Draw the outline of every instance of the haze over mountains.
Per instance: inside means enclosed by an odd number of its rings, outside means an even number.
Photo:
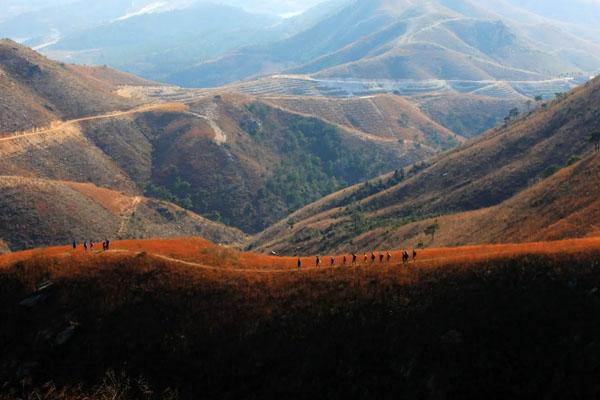
[[[276,74],[301,74],[317,80],[319,85],[338,92],[379,90],[412,92],[458,91],[505,97],[543,93],[547,95],[568,90],[600,69],[600,63],[596,5],[581,1],[568,4],[506,1],[492,3],[468,0],[388,1],[376,0],[311,2],[300,4],[296,2],[225,2],[175,1],[165,2],[111,0],[89,6],[85,1],[72,1],[50,8],[39,5],[15,16],[7,15],[0,22],[0,35],[14,38],[64,61],[108,65],[152,79],[184,86],[216,86],[253,77]],[[284,19],[276,14],[305,11],[302,15]],[[359,89],[348,88],[347,79],[361,81]]]

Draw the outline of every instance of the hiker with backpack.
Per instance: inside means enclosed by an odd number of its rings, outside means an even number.
[[[387,262],[390,263],[392,258],[392,256],[390,252],[388,250],[387,253]]]
[[[357,259],[357,255],[354,253],[352,253],[352,265],[356,265]]]
[[[320,267],[321,262],[320,257],[321,256],[317,256],[316,259],[316,266],[317,268]]]
[[[382,264],[384,260],[384,256],[383,253],[380,253],[379,256],[379,260],[380,264]]]
[[[302,266],[302,262],[300,258],[298,258],[297,263],[297,269],[300,270]]]

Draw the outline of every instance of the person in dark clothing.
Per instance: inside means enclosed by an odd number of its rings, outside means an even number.
[[[331,257],[330,262],[331,267],[333,267],[335,264],[335,258],[333,257]]]
[[[320,262],[320,258],[318,255],[316,258],[316,267],[320,267],[321,261]]]
[[[347,263],[347,258],[345,254],[343,257],[343,265],[345,266]]]
[[[387,255],[387,262],[390,263],[392,258],[392,256],[390,252],[388,250]]]
[[[90,239],[89,244],[90,251],[93,250],[94,244],[92,240],[91,241]]]
[[[298,270],[300,270],[302,266],[302,262],[300,258],[298,258],[297,262],[297,266]]]
[[[87,241],[84,241],[83,246],[84,251],[86,251],[87,253],[88,247]]]
[[[352,265],[356,265],[357,259],[357,255],[354,253],[352,253]]]
[[[413,262],[416,262],[417,257],[417,253],[415,249],[413,247]]]
[[[108,251],[110,246],[110,242],[107,238],[106,243],[106,250]]]
[[[77,243],[74,239],[72,243],[72,248],[75,249],[77,248]]]
[[[383,263],[384,259],[384,257],[383,253],[380,253],[379,256],[379,262],[382,263]]]
[[[374,253],[372,251],[371,256],[371,262],[372,264],[375,263],[376,257]]]
[[[409,259],[409,255],[407,251],[405,249],[403,252],[403,262],[404,264],[408,263]]]

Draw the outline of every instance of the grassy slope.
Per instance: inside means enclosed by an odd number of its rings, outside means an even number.
[[[527,107],[519,101],[467,94],[446,94],[439,96],[422,96],[414,99],[423,113],[439,124],[464,137],[473,138],[501,123],[513,107],[518,107],[522,112],[527,111]]]
[[[504,129],[494,130],[460,148],[432,158],[418,170],[408,171],[407,178],[400,183],[365,191],[364,186],[356,186],[319,201],[290,217],[296,223],[293,229],[282,223],[267,230],[256,239],[255,243],[264,248],[290,251],[296,249],[312,252],[350,245],[354,237],[369,230],[384,226],[388,232],[405,223],[444,214],[476,210],[497,205],[535,184],[548,173],[550,167],[564,167],[572,157],[582,155],[591,150],[587,139],[591,131],[598,128],[600,121],[596,110],[600,100],[600,80],[596,79],[575,90],[564,100],[552,103],[549,108],[537,111]],[[367,223],[365,228],[355,229],[351,220],[352,212],[357,209],[372,223]]]
[[[20,177],[0,177],[0,203],[2,211],[0,215],[0,235],[13,250],[35,247],[36,246],[69,243],[74,239],[81,241],[90,239],[98,242],[107,238],[122,238],[169,237],[187,235],[200,235],[216,242],[232,244],[241,244],[246,237],[238,230],[220,225],[166,202],[128,196],[117,192],[87,184],[31,179]]]
[[[213,122],[221,129],[227,138],[224,145],[215,144],[213,129],[205,119],[185,120],[170,120],[168,115],[145,123],[164,127],[164,134],[154,139],[153,181],[176,191],[172,184],[175,175],[170,172],[171,166],[176,166],[178,175],[193,187],[188,193],[194,204],[194,210],[204,214],[219,213],[223,221],[249,232],[256,232],[285,217],[289,212],[341,187],[415,161],[421,153],[393,138],[381,138],[367,136],[361,131],[347,129],[329,124],[319,119],[298,114],[274,107],[249,97],[233,95],[225,95],[198,101],[189,108],[198,115],[212,115]]]
[[[114,252],[89,256],[64,254],[65,248],[0,257],[0,313],[3,323],[0,329],[0,379],[9,383],[2,391],[8,399],[24,390],[15,373],[25,380],[25,393],[49,381],[71,388],[99,383],[109,368],[132,377],[142,376],[158,398],[166,386],[178,391],[180,398],[309,397],[521,398],[555,396],[565,399],[594,397],[596,393],[598,350],[598,295],[600,242],[592,240],[517,246],[428,250],[416,265],[308,270],[302,273],[288,273],[285,259],[227,253],[203,241],[117,242]],[[56,283],[46,298],[30,309],[17,306],[20,301],[31,294],[36,283],[49,277]],[[217,270],[161,259],[159,253],[217,266]],[[63,345],[55,345],[56,336],[74,323],[75,335]],[[233,261],[245,268],[260,268],[261,272],[226,271]],[[139,393],[140,384],[133,380],[131,394]]]
[[[455,134],[432,120],[407,100],[398,96],[386,95],[341,99],[318,97],[268,97],[264,98],[268,103],[303,114],[316,116],[329,122],[355,129],[374,135],[394,138],[414,142],[436,149],[442,149],[454,146],[462,142],[463,138]]]

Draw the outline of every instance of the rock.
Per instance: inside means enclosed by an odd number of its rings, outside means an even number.
[[[61,346],[65,344],[70,340],[71,340],[79,326],[78,324],[72,323],[71,324],[71,325],[61,332],[57,334],[55,341],[55,345],[57,346]]]
[[[54,284],[52,281],[48,280],[43,282],[42,282],[37,285],[36,288],[38,292],[44,291],[52,287]]]
[[[20,306],[27,307],[33,307],[35,306],[46,298],[47,296],[43,294],[37,294],[22,300],[19,304]]]
[[[587,297],[590,297],[598,295],[599,289],[596,287],[595,287],[589,291],[587,295],[589,296]]]
[[[441,343],[444,344],[454,345],[458,345],[463,343],[463,337],[462,333],[456,330],[451,330],[444,334],[441,338]]]
[[[34,374],[35,369],[39,366],[37,361],[27,361],[22,363],[18,367],[16,371],[16,376],[17,380],[27,382],[31,382]]]

